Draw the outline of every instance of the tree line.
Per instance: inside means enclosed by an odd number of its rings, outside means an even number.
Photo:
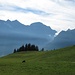
[[[23,45],[19,48],[18,49],[14,49],[14,53],[24,51],[39,51],[39,50],[38,46],[37,46],[33,44],[29,44],[31,43],[24,45]]]

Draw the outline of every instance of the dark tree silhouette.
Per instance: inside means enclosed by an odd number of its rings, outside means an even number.
[[[35,45],[32,45],[31,47],[31,51],[35,51]]]
[[[27,49],[28,45],[26,43],[25,47],[25,51],[27,51]]]
[[[15,54],[17,52],[15,48],[14,51]]]
[[[37,45],[35,48],[36,48],[36,51],[40,50],[39,49]]]
[[[15,52],[28,51],[39,51],[39,50],[38,46],[32,45],[30,43],[28,44],[24,45],[26,46],[22,45],[19,49],[15,50],[17,49],[14,49],[14,54]]]
[[[41,51],[44,51],[44,48],[42,48]]]
[[[29,51],[31,51],[31,44],[29,42],[27,49]]]

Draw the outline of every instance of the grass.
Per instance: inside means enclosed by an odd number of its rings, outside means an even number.
[[[35,52],[20,52],[11,54],[0,58],[0,75],[75,75],[75,46],[70,46],[72,47],[69,47],[57,50],[49,51],[44,51],[42,52],[43,51]],[[26,62],[24,63],[21,62],[24,60],[26,60]]]

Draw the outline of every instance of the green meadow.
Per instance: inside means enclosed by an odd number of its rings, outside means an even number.
[[[62,49],[47,51],[37,51],[23,52],[19,52],[10,54],[6,56],[0,58],[0,75],[75,75],[75,46],[70,46],[72,47],[67,47]],[[24,60],[26,61],[22,63],[23,60]]]

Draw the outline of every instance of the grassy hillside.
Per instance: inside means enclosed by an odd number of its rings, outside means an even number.
[[[57,50],[52,51],[38,52],[21,52],[8,55],[4,57],[0,58],[0,75],[75,75],[75,46],[70,46],[72,47],[69,47]],[[22,62],[23,60],[27,61],[23,63]]]

